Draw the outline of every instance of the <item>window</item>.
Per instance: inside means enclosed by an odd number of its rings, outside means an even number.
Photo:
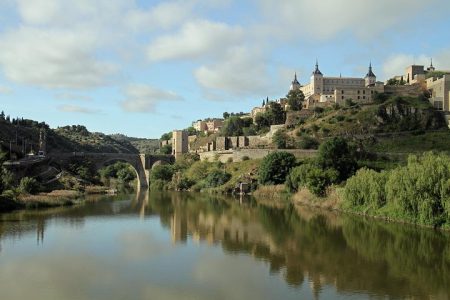
[[[365,90],[363,90],[363,94],[365,94]]]
[[[360,99],[360,96],[358,96],[358,99]]]
[[[363,96],[363,99],[365,99],[365,96]]]
[[[344,90],[342,90],[341,93],[344,94]]]
[[[360,94],[360,90],[358,90],[357,93]]]
[[[344,98],[344,96],[341,96],[342,101]]]

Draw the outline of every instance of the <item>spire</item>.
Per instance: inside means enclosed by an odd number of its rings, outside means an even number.
[[[294,81],[293,79],[292,84],[299,84],[298,80],[297,79],[297,75],[295,71],[294,77]]]
[[[433,67],[433,62],[431,57],[431,62],[430,67]]]
[[[371,61],[369,64],[369,69],[367,75],[366,73],[366,77],[375,77],[377,76],[373,73],[372,68]]]
[[[318,60],[316,58],[315,70],[313,71],[313,75],[324,75],[320,72],[318,64]]]

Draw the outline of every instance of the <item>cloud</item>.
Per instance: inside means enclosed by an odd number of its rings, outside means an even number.
[[[177,34],[167,35],[156,38],[148,48],[148,58],[152,61],[159,61],[175,59],[195,59],[207,56],[217,56],[223,53],[226,49],[243,41],[244,35],[244,31],[240,26],[233,27],[223,23],[213,22],[205,20],[188,21]]]
[[[92,99],[93,98],[87,95],[84,95],[67,92],[62,92],[64,93],[59,93],[54,96],[56,99],[65,100],[74,100],[91,101]]]
[[[9,87],[0,85],[0,94],[4,94],[8,95],[13,93],[13,90],[10,88]]]
[[[89,88],[104,85],[117,70],[117,66],[109,62],[99,61],[94,54],[96,47],[96,36],[87,32],[78,32],[54,29],[55,30],[46,30],[27,27],[22,27],[17,30],[10,31],[0,37],[0,64],[3,68],[5,76],[10,80],[21,83],[49,88]]]
[[[126,99],[120,103],[124,110],[130,112],[153,112],[157,103],[168,101],[178,101],[183,99],[182,97],[171,91],[166,91],[146,85],[140,84],[132,84],[125,89],[125,93]]]
[[[62,105],[57,107],[58,110],[63,112],[78,113],[88,114],[92,114],[100,112],[99,110],[87,108],[75,105]]]
[[[426,8],[444,2],[443,0],[432,0],[427,2],[416,0],[399,0],[395,1],[387,0],[370,1],[350,0],[316,1],[317,0],[262,0],[257,3],[260,8],[266,17],[268,22],[263,29],[274,35],[290,38],[297,38],[300,36],[304,36],[315,39],[326,39],[334,36],[339,33],[348,31],[356,35],[361,38],[373,38],[374,35],[394,26],[406,26],[404,22],[419,14]]]
[[[203,88],[223,92],[235,96],[242,96],[254,94],[262,95],[267,91],[269,84],[267,68],[263,54],[256,50],[245,47],[238,47],[229,51],[223,59],[215,63],[208,65],[203,65],[194,71],[195,78]]]

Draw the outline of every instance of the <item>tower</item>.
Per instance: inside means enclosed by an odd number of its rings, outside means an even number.
[[[435,67],[433,66],[433,62],[431,57],[431,62],[429,67],[427,69],[428,72],[434,72],[435,71]]]
[[[45,129],[41,129],[40,131],[39,140],[39,147],[38,154],[41,155],[46,155],[46,133]]]
[[[376,79],[376,75],[373,73],[372,68],[371,62],[370,61],[368,72],[365,77],[365,86],[371,86],[375,85]]]
[[[313,94],[321,94],[323,91],[323,75],[319,69],[318,62],[316,58],[315,70],[312,73],[311,77],[311,81],[313,92]]]
[[[177,159],[183,155],[183,154],[188,152],[189,148],[188,143],[188,132],[184,130],[174,130],[172,136],[173,136],[172,149],[172,153],[175,157],[175,159]]]
[[[295,90],[300,89],[301,85],[298,81],[297,78],[296,72],[295,72],[293,81],[291,82],[290,91],[291,91]]]

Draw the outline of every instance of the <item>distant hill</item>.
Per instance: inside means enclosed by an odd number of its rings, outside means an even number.
[[[47,139],[47,152],[87,152],[120,153],[140,153],[140,149],[148,148],[155,143],[151,140],[132,138],[133,142],[126,138],[117,138],[102,133],[94,132],[89,132],[86,127],[80,125],[66,126],[53,129],[43,122],[39,122],[32,120],[16,118],[12,120],[0,116],[0,146],[5,150],[9,150],[10,144],[13,152],[20,153],[25,149],[27,153],[32,150],[36,152],[39,147],[39,135],[41,129],[45,129]]]
[[[121,134],[114,134],[108,136],[119,142],[128,142],[139,151],[139,153],[151,154],[156,152],[159,148],[159,140],[157,139],[149,139],[143,138],[129,137],[125,135]]]

